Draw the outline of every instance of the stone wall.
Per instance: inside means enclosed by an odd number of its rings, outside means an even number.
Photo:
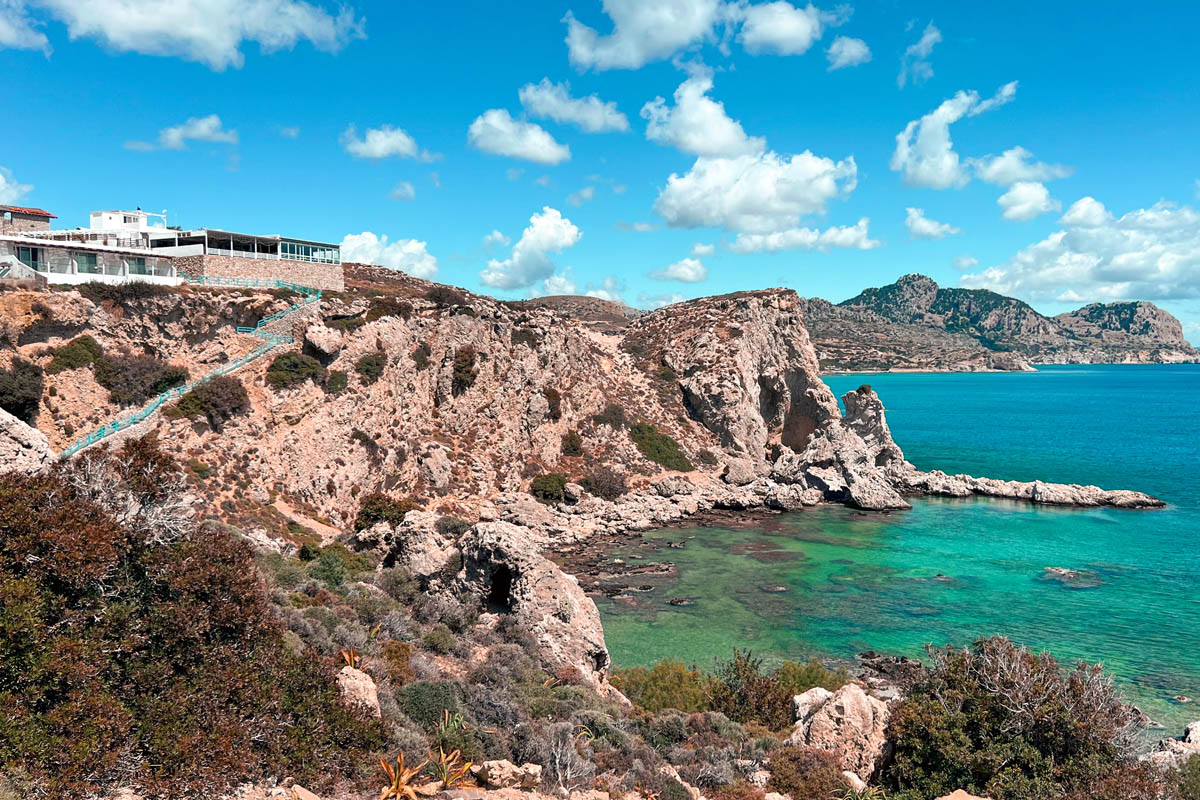
[[[0,216],[0,234],[17,234],[32,231],[45,231],[50,229],[50,220],[45,217],[24,214],[12,211],[11,220]]]
[[[200,256],[186,256],[175,258],[176,269],[193,276],[240,278],[259,280],[279,280],[317,289],[339,291],[344,290],[343,270],[341,264],[327,264],[286,260],[243,258],[209,254]]]

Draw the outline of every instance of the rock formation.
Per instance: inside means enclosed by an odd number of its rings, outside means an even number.
[[[28,425],[0,408],[0,463],[7,469],[30,475],[37,474],[48,468],[55,461],[47,437],[39,430]]]
[[[1185,731],[1181,737],[1161,740],[1155,750],[1145,755],[1144,759],[1158,767],[1181,768],[1185,762],[1195,757],[1200,757],[1200,720],[1188,725]]]
[[[885,732],[890,715],[887,703],[868,694],[856,683],[849,683],[834,692],[817,687],[793,698],[795,726],[787,744],[821,749],[837,754],[846,768],[861,780],[869,781],[880,766],[886,754]]]

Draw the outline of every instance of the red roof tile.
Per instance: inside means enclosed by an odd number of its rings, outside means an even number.
[[[41,209],[24,207],[10,206],[0,205],[0,211],[5,211],[49,218],[57,218],[57,216],[47,211]]]

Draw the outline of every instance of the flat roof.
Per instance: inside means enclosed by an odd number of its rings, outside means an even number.
[[[249,234],[209,228],[185,230],[178,230],[151,228],[150,232],[162,232],[177,238],[214,234],[224,236],[240,237],[246,239],[261,239],[275,241],[285,241],[334,248],[340,248],[340,244],[293,237],[288,237],[277,234],[264,235],[260,234]]]
[[[0,241],[13,242],[21,245],[41,247],[54,247],[63,249],[108,252],[133,255],[142,257],[165,258],[173,258],[168,254],[159,253],[143,248],[129,248],[109,246],[92,242],[81,242],[69,240],[44,238],[40,237],[25,237],[17,235],[0,235]]]

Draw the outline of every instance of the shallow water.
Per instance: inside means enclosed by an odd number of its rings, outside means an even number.
[[[849,657],[866,648],[919,656],[926,642],[964,644],[979,636],[1003,634],[1066,660],[1104,661],[1129,697],[1172,730],[1200,717],[1200,703],[1176,704],[1176,694],[1200,699],[1200,423],[1195,415],[1200,389],[1200,366],[1052,367],[1026,374],[834,376],[827,380],[838,396],[867,381],[880,393],[896,440],[917,467],[998,477],[1086,483],[1151,492],[1171,504],[1163,511],[1069,510],[990,500],[919,500],[909,512],[869,514],[831,507],[780,516],[754,530],[690,529],[647,533],[648,542],[687,540],[685,547],[649,553],[646,560],[675,562],[680,577],[630,601],[600,600],[607,641],[617,666],[649,663],[670,657],[706,666],[738,645],[772,657]],[[1081,570],[1082,579],[1066,582],[1045,577],[1046,566]],[[671,598],[690,598],[694,605],[670,606]]]

